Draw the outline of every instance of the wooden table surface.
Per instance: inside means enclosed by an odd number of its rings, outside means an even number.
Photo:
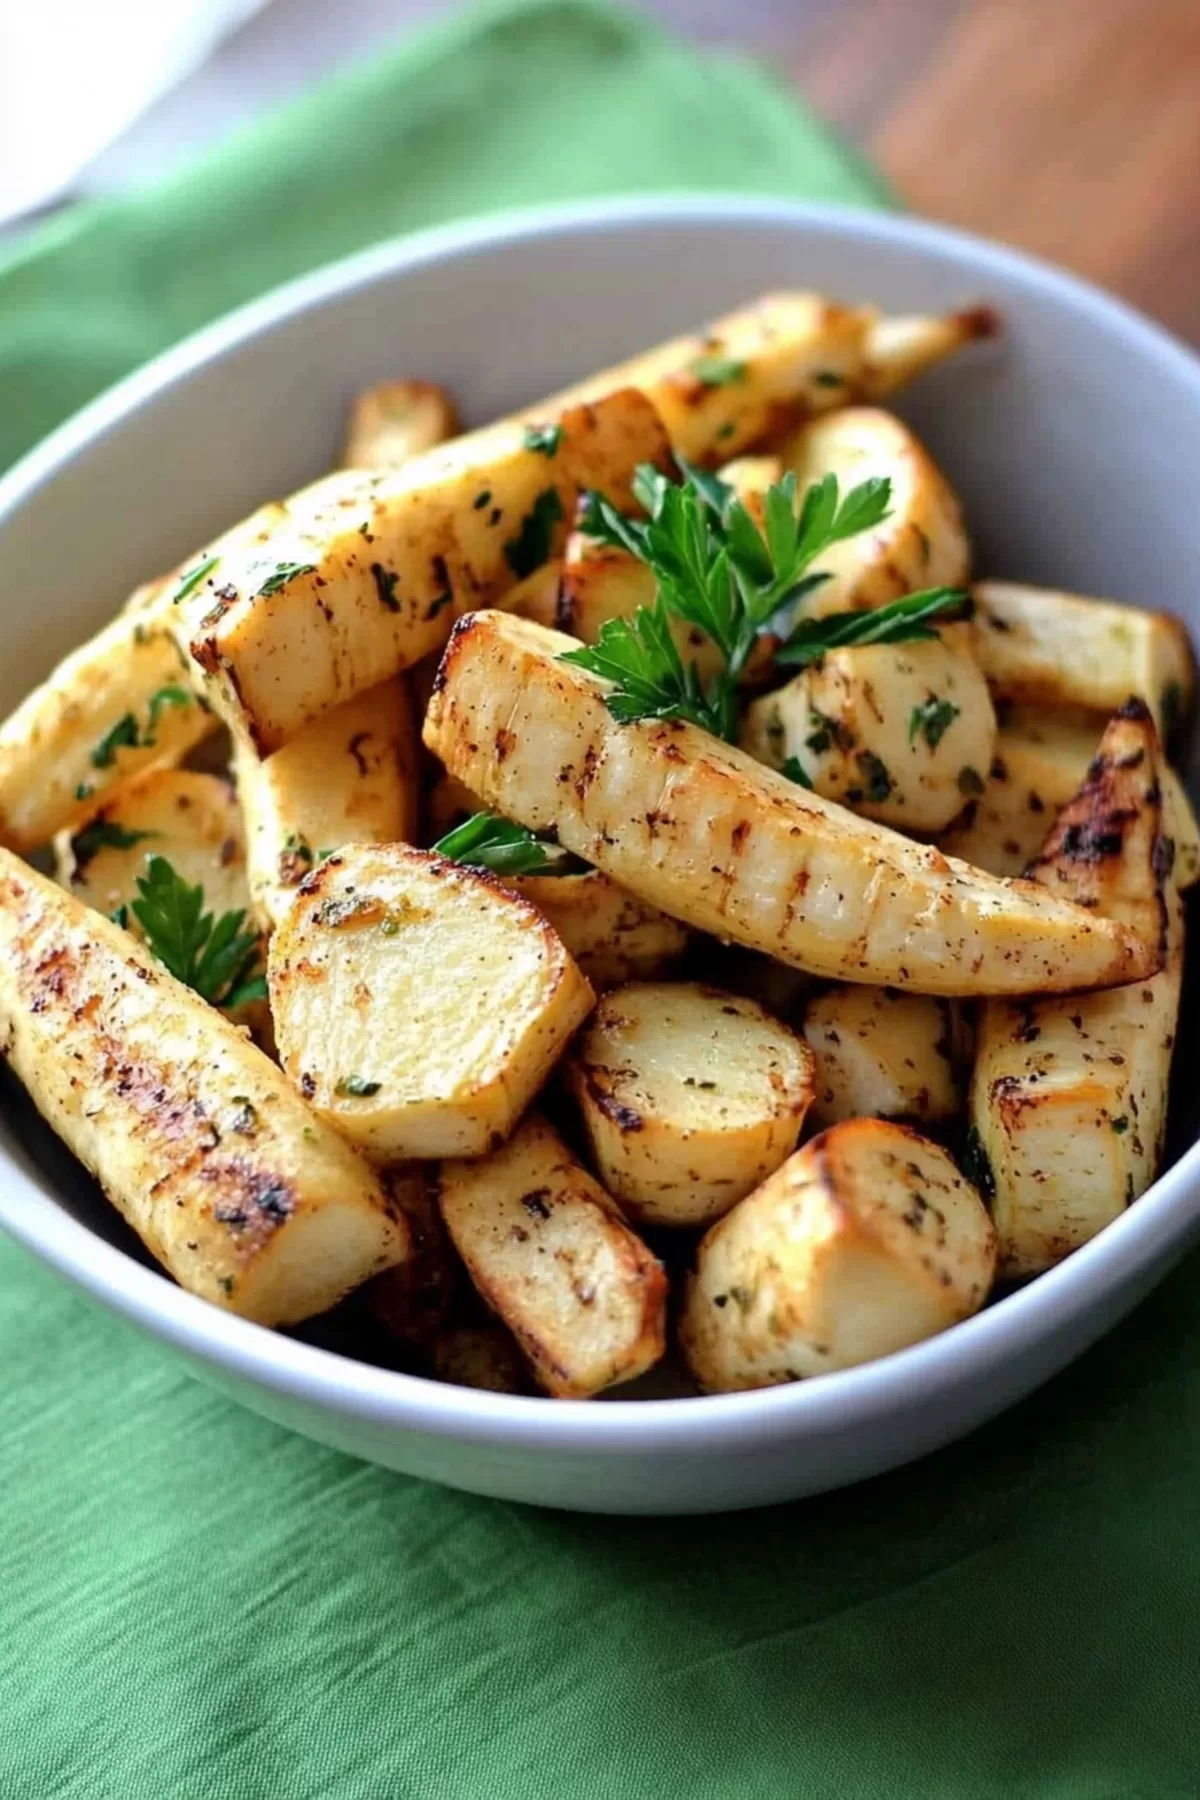
[[[1200,344],[1200,0],[655,0],[654,9],[680,31],[713,40],[737,37],[789,80],[818,113],[860,146],[885,173],[910,209],[1044,255],[1124,296],[1189,340]]]

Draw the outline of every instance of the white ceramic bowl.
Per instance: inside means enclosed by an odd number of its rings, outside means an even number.
[[[768,288],[811,287],[896,310],[937,309],[986,298],[1004,312],[1008,337],[928,376],[901,403],[962,493],[984,569],[1171,608],[1200,632],[1194,481],[1200,462],[1200,362],[1120,304],[1051,269],[973,238],[901,218],[716,196],[624,202],[513,215],[386,245],[282,289],[172,351],[89,407],[0,482],[0,708],[6,710],[136,585],[263,500],[302,484],[332,463],[348,399],[361,384],[400,371],[445,381],[481,421]],[[839,1486],[919,1456],[996,1414],[1066,1364],[1143,1296],[1200,1229],[1200,1150],[1192,1147],[1130,1212],[1067,1263],[942,1337],[861,1369],[746,1395],[583,1404],[473,1393],[382,1370],[237,1320],[178,1290],[138,1255],[129,1235],[10,1084],[0,1089],[0,1224],[48,1264],[255,1410],[356,1455],[469,1490],[544,1504],[607,1512],[686,1512],[745,1507]],[[1186,1094],[1176,1107],[1175,1154],[1196,1136]]]

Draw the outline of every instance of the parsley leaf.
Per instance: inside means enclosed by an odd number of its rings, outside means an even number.
[[[269,596],[278,592],[292,580],[300,576],[316,572],[316,565],[305,565],[294,563],[279,563],[255,594],[255,598]]]
[[[335,1095],[342,1097],[372,1097],[380,1091],[381,1083],[356,1074],[352,1074],[338,1080],[335,1089]]]
[[[465,867],[485,870],[504,875],[563,875],[576,872],[583,866],[565,850],[540,838],[535,834],[492,813],[484,811],[473,815],[432,846],[432,853],[460,863]]]
[[[689,364],[689,372],[706,386],[715,388],[731,385],[745,380],[748,370],[747,362],[714,355],[702,355]]]
[[[153,734],[162,713],[167,707],[182,708],[191,704],[193,696],[189,690],[179,685],[166,685],[155,692],[150,698],[148,729],[141,741],[145,746],[152,746],[155,742]]]
[[[177,605],[189,596],[216,568],[220,560],[218,556],[212,556],[202,562],[189,572],[183,576],[173,598],[172,604]]]
[[[813,783],[797,757],[793,755],[786,758],[782,764],[779,772],[798,785],[808,790],[813,791]]]
[[[217,919],[204,911],[204,891],[200,885],[191,886],[177,874],[168,859],[151,854],[145,875],[137,879],[139,898],[131,903],[131,910],[143,929],[148,947],[170,973],[213,1004],[230,1010],[266,996],[266,983],[261,968],[259,935],[243,930],[244,911],[227,912]]]
[[[958,706],[932,694],[929,699],[911,710],[907,737],[911,745],[919,734],[923,735],[931,750],[936,749],[949,726],[962,710]]]
[[[563,435],[562,425],[555,424],[546,427],[530,426],[524,432],[524,446],[531,451],[551,458],[556,455]]]
[[[705,686],[694,662],[685,667],[671,632],[668,614],[661,595],[652,608],[640,607],[631,619],[610,618],[602,625],[598,643],[563,653],[562,659],[615,684],[612,692],[605,697],[608,710],[620,724],[642,719],[684,719],[731,741],[736,729],[736,689],[721,677]]]
[[[91,764],[98,769],[111,767],[115,761],[117,749],[124,747],[137,748],[140,742],[137,720],[130,711],[120,717],[89,754]]]
[[[519,579],[524,579],[549,559],[554,528],[565,516],[561,498],[556,488],[550,487],[540,493],[523,521],[518,535],[504,544],[504,553],[512,573]]]
[[[783,666],[805,668],[835,649],[858,645],[924,641],[938,636],[926,622],[934,617],[961,616],[970,599],[962,589],[941,587],[915,593],[872,611],[832,614],[820,619],[804,620],[797,624],[775,658]]]
[[[99,815],[70,838],[70,847],[76,875],[80,874],[93,857],[100,851],[107,848],[125,850],[156,834],[144,831],[130,831]]]

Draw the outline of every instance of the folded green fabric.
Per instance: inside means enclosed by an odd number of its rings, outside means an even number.
[[[359,1465],[241,1412],[6,1246],[0,1248],[0,1797],[12,1800],[773,1800],[993,1796],[1000,1800],[1179,1800],[1197,1794],[1200,1567],[1190,1536],[1200,1514],[1200,1349],[1193,1261],[1102,1347],[1015,1413],[922,1465],[842,1494],[740,1519],[646,1522],[568,1518],[472,1499]],[[270,284],[387,233],[507,203],[639,187],[725,186],[878,202],[883,191],[761,76],[737,62],[687,52],[631,16],[564,0],[461,15],[247,135],[159,190],[66,214],[0,259],[0,465],[112,379],[193,327]]]

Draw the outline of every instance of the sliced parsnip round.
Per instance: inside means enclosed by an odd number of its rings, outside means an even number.
[[[818,566],[829,577],[805,603],[808,617],[876,607],[921,588],[965,583],[970,573],[970,547],[959,501],[946,479],[910,428],[888,411],[872,407],[847,407],[804,424],[782,451],[783,462],[795,471],[800,491],[833,473],[843,493],[867,479],[885,477],[892,483],[889,514],[876,529],[845,540],[822,552]]]
[[[56,878],[89,906],[109,916],[138,898],[137,879],[145,874],[149,855],[165,857],[184,882],[204,887],[205,910],[219,914],[249,909],[249,897],[242,818],[231,784],[218,776],[186,770],[156,770],[123,787],[85,826],[73,833],[61,833],[55,840]],[[130,914],[122,920],[137,938],[144,935],[135,915]]]
[[[601,988],[665,973],[684,954],[690,936],[682,924],[614,883],[598,869],[560,876],[533,875],[510,878],[509,885],[543,914],[590,983]]]
[[[752,1001],[694,983],[630,983],[603,998],[568,1063],[568,1078],[580,1107],[601,1180],[635,1218],[646,1224],[695,1227],[719,1217],[778,1167],[796,1145],[813,1092],[813,1057],[800,1038]]]
[[[888,989],[846,984],[832,987],[812,999],[806,1011],[802,1033],[817,1058],[812,1122],[822,1128],[856,1116],[933,1121],[953,1118],[961,1109],[963,1094],[955,1050],[954,1002],[900,993]]]
[[[331,851],[352,843],[411,842],[416,835],[419,794],[418,754],[412,707],[402,675],[375,687],[323,715],[271,756],[260,760],[248,746],[239,743],[234,753],[238,792],[246,823],[250,889],[260,926],[268,932],[283,918],[303,877]]]
[[[713,1392],[771,1386],[867,1362],[934,1335],[976,1311],[985,1300],[995,1270],[995,1233],[982,1201],[945,1151],[900,1124],[856,1118],[833,1127],[809,1143],[704,1236],[687,1293],[680,1334],[686,1359],[700,1386]]]
[[[448,1155],[479,1155],[504,1140],[593,1003],[591,988],[539,911],[496,879],[404,845],[350,846],[326,860],[306,879],[272,941],[269,978],[279,1050],[291,1078],[320,1114],[378,1161],[391,1162]]]
[[[442,1163],[437,1178],[438,1201],[444,1223],[478,1291],[518,1340],[540,1385],[555,1396],[583,1398],[642,1373],[660,1359],[664,1346],[667,1284],[663,1268],[623,1220],[613,1200],[570,1153],[545,1119],[531,1114],[504,1147],[482,1161]]]
[[[935,832],[945,827],[984,786],[992,760],[997,725],[987,686],[973,657],[969,626],[950,624],[934,640],[836,649],[779,689],[754,701],[745,711],[742,746],[761,761],[781,770],[794,759],[812,789],[865,815],[910,831]]]

